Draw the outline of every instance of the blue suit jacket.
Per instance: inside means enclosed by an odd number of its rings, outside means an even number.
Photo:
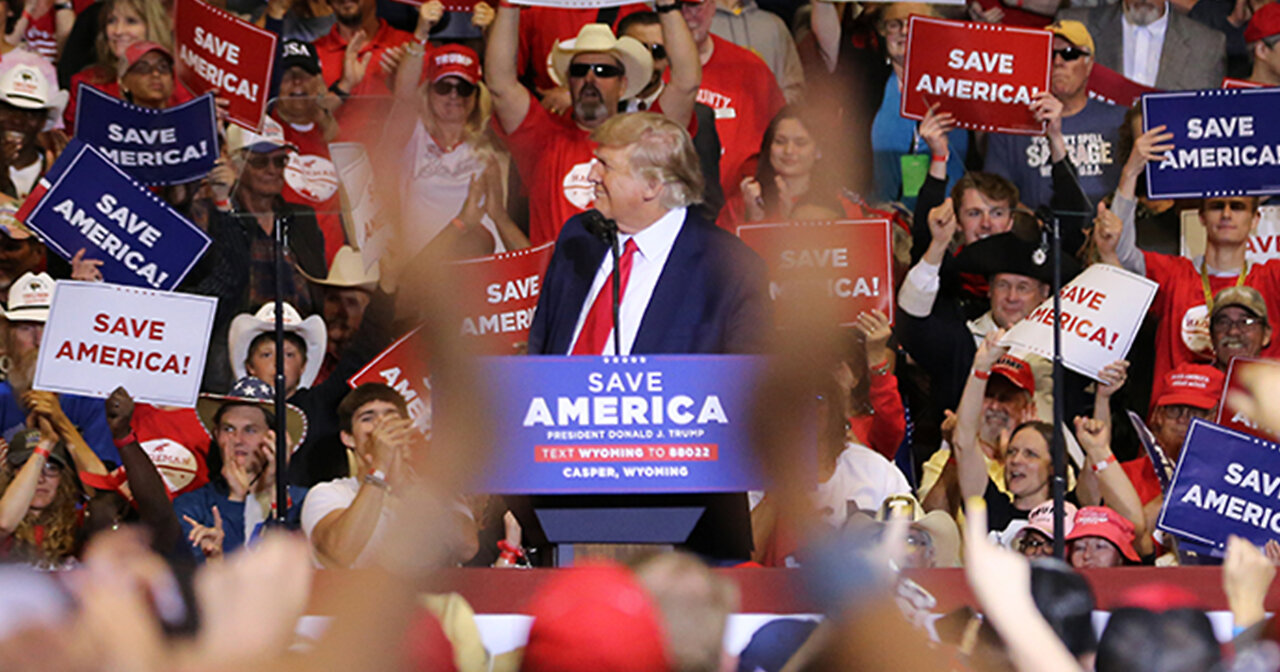
[[[735,236],[703,218],[691,207],[662,271],[639,328],[631,352],[637,354],[751,354],[763,352],[772,327],[767,268],[762,259]],[[585,229],[581,214],[568,220],[561,231],[543,282],[529,337],[528,354],[568,354],[575,326],[598,270],[608,251],[608,245]]]

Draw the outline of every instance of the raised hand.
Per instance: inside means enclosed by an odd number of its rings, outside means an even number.
[[[1000,340],[1005,336],[1005,329],[994,329],[987,334],[976,352],[973,365],[975,370],[982,371],[989,371],[996,362],[1009,351],[1009,346],[1000,345]]]
[[[1078,416],[1074,420],[1075,434],[1085,452],[1096,464],[1106,460],[1111,455],[1110,438],[1110,424],[1100,420]]]
[[[1097,395],[1106,398],[1113,396],[1125,383],[1127,379],[1127,370],[1130,363],[1126,360],[1117,360],[1100,369],[1099,376],[1105,382],[1098,384]]]
[[[752,176],[746,176],[740,183],[740,189],[742,193],[748,221],[758,221],[765,218],[765,208],[761,184]]]
[[[948,133],[955,127],[954,116],[950,113],[940,111],[941,103],[934,103],[929,108],[919,127],[919,134],[928,146],[933,156],[947,156],[949,151]]]
[[[183,519],[192,527],[187,539],[192,546],[200,550],[206,559],[221,557],[223,553],[222,543],[225,537],[223,522],[218,507],[213,505],[212,512],[214,520],[212,526],[204,526],[190,517],[184,515]]]
[[[887,344],[892,334],[889,318],[881,311],[874,309],[869,312],[862,312],[857,316],[855,328],[864,337],[867,362],[869,367],[877,367],[888,361],[889,351]]]
[[[1123,221],[1109,209],[1105,202],[1099,201],[1097,208],[1097,215],[1094,220],[1093,239],[1099,255],[1103,262],[1113,265],[1118,265],[1117,246],[1123,227]]]
[[[472,21],[472,25],[485,30],[491,25],[496,17],[496,11],[492,6],[485,2],[477,2],[473,9]]]
[[[360,50],[370,42],[363,30],[358,30],[349,41],[344,54],[343,65],[343,71],[338,88],[350,94],[363,79],[372,56],[372,52],[360,56]]]
[[[103,279],[100,269],[104,262],[98,259],[85,259],[86,249],[80,248],[71,260],[72,270],[71,279],[80,281],[101,282]]]

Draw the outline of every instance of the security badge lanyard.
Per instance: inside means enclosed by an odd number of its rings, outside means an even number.
[[[904,198],[913,198],[917,197],[927,176],[931,161],[931,154],[915,154],[920,140],[919,129],[919,121],[913,127],[911,146],[906,154],[900,156],[902,194]]]
[[[1210,285],[1206,262],[1202,260],[1200,271],[1203,292],[1208,313],[1212,314],[1214,304],[1212,291]],[[1249,272],[1249,261],[1246,259],[1244,263],[1244,267],[1238,275],[1235,285],[1237,287],[1243,286]]]

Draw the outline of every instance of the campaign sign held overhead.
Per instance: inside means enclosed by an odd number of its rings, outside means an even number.
[[[1259,546],[1280,536],[1280,445],[1196,418],[1192,420],[1157,523],[1159,529],[1211,548],[1214,555],[1223,555],[1228,535],[1242,536]]]
[[[212,95],[207,94],[172,108],[157,110],[140,107],[106,94],[82,83],[79,89],[75,123],[75,137],[94,147],[109,160],[144,185],[173,185],[201,179],[212,169],[219,155],[214,101]]]
[[[540,294],[542,277],[545,273],[554,248],[554,241],[539,246],[452,263],[449,281],[453,283],[452,291],[463,314],[461,335],[479,340],[477,352],[494,355],[508,355],[521,354],[517,347],[527,342],[533,315]]]
[[[86,258],[102,260],[101,272],[106,282],[168,291],[176,287],[195,264],[211,242],[206,234],[145,188],[138,184],[89,145],[74,138],[28,197],[16,217],[39,234],[42,242],[69,261],[81,248],[86,249]]]
[[[1191,198],[1276,194],[1280,192],[1280,125],[1274,123],[1275,111],[1280,105],[1280,88],[1222,89],[1145,94],[1142,99],[1144,131],[1164,124],[1173,136],[1171,143],[1175,146],[1164,161],[1147,163],[1146,174],[1149,196],[1154,199]]]
[[[1048,91],[1052,56],[1052,34],[1045,30],[1011,27],[998,24],[976,23],[910,16],[900,115],[908,119],[923,119],[932,103],[940,103],[940,111],[953,114],[958,126],[976,130],[1035,135],[1044,133],[1044,123],[1035,120],[1030,105],[1038,91]]]
[[[94,282],[59,281],[55,284],[48,321],[45,326],[34,381],[35,389],[106,398],[118,386],[124,386],[137,401],[163,405],[194,406],[198,395],[217,302],[215,298],[191,294],[154,291]]]
[[[477,377],[490,383],[492,433],[497,441],[490,464],[477,487],[480,492],[512,494],[561,494],[740,491],[760,489],[766,484],[748,442],[754,382],[764,363],[756,357],[670,355],[609,357],[494,357],[481,359]],[[447,390],[436,395],[436,414],[444,418],[450,411]]]
[[[390,386],[404,399],[409,416],[416,428],[425,435],[431,432],[431,389],[426,345],[419,336],[421,330],[420,326],[402,336],[375,357],[363,368],[348,379],[347,383],[353,389],[365,383],[381,383]]]
[[[188,88],[199,94],[211,91],[229,101],[228,114],[230,120],[252,130],[258,130],[266,108],[277,47],[276,34],[241,20],[200,0],[177,0],[174,6],[174,35],[177,75]]]

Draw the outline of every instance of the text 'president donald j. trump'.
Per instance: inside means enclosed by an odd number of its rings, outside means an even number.
[[[561,231],[543,283],[529,338],[529,354],[760,353],[772,328],[765,263],[739,239],[705,219],[693,206],[701,201],[704,182],[688,131],[661,115],[648,112],[617,115],[593,131],[597,161],[590,173],[598,213],[616,222],[621,253],[619,264],[619,312],[621,353],[615,353],[612,303],[614,262],[607,241],[587,228],[588,212],[570,218]]]

